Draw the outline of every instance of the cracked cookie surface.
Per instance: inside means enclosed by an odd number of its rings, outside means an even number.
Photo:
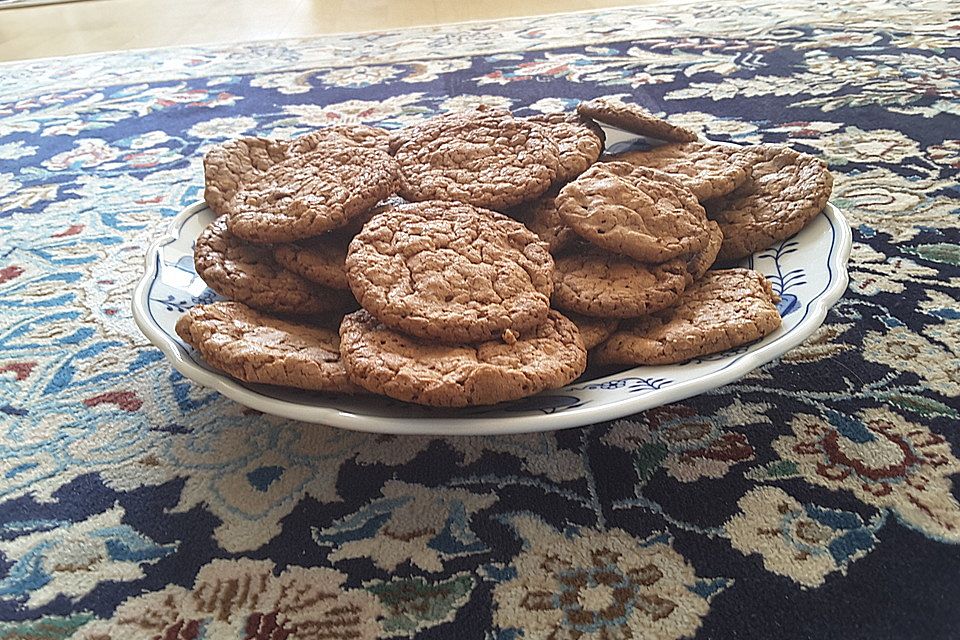
[[[697,134],[687,129],[670,123],[638,105],[609,98],[600,97],[580,103],[577,107],[578,113],[595,121],[604,123],[626,131],[661,140],[681,142],[697,140]]]
[[[501,214],[460,203],[432,201],[394,207],[374,216],[350,244],[346,260],[348,282],[361,305],[386,325],[409,334],[450,343],[475,342],[497,338],[507,330],[521,332],[540,324],[546,317],[553,285],[553,259],[539,238],[520,223]]]
[[[341,357],[351,379],[368,390],[403,401],[433,406],[457,407],[489,404],[522,398],[546,389],[557,388],[569,383],[582,373],[586,365],[586,351],[576,325],[552,309],[540,325],[516,337],[512,344],[498,340],[469,345],[444,345],[432,340],[423,340],[393,331],[364,310],[345,316],[340,328]]]
[[[579,245],[555,259],[555,283],[553,301],[558,308],[593,317],[632,318],[658,311],[675,303],[684,289],[687,276],[686,262],[679,258],[660,264],[646,264],[587,245]]]
[[[679,363],[698,357],[727,350],[759,339],[780,327],[781,318],[775,304],[778,298],[763,274],[745,268],[711,271],[685,291],[675,306],[655,314],[621,324],[620,329],[593,351],[591,357],[599,364],[654,365]]]
[[[734,145],[698,141],[685,143],[661,145],[648,150],[627,152],[610,156],[609,161],[622,161],[663,171],[676,177],[701,201],[725,195],[733,191],[747,180],[756,157],[752,151],[753,147],[740,147]]]
[[[362,390],[349,380],[340,359],[338,333],[333,330],[284,320],[261,313],[240,302],[218,302],[191,308],[176,323],[176,333],[196,349],[207,363],[244,382],[285,386],[308,390],[353,393]]]
[[[709,217],[718,222],[723,233],[723,241],[719,254],[719,260],[735,260],[749,255],[797,233],[826,206],[833,186],[833,177],[823,161],[813,156],[775,145],[762,145],[754,148],[758,158],[750,178],[736,190],[727,196],[707,203]]]
[[[703,208],[690,191],[674,177],[656,170],[620,162],[609,162],[595,165],[561,190],[557,198],[557,207],[563,222],[584,239],[607,250],[631,257],[642,262],[658,263],[701,250],[707,242],[707,219]]]
[[[527,120],[544,126],[557,144],[559,157],[559,167],[554,181],[558,184],[565,183],[577,177],[597,161],[604,149],[605,134],[602,129],[591,121],[570,112],[527,116]]]
[[[230,233],[224,216],[212,222],[200,235],[195,243],[194,262],[197,273],[211,289],[224,296],[264,311],[279,313],[321,315],[334,314],[356,306],[353,298],[348,292],[332,290],[310,282],[283,268],[274,260],[271,247],[253,245],[243,242]]]

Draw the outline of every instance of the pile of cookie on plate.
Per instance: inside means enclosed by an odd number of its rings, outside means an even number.
[[[217,216],[196,240],[194,258],[198,276],[227,300],[194,307],[180,318],[176,331],[211,366],[243,381],[338,393],[371,392],[418,404],[458,407],[513,400],[570,383],[591,363],[624,366],[677,363],[757,340],[781,326],[776,294],[761,273],[740,268],[714,269],[715,261],[731,262],[793,235],[825,207],[833,178],[821,160],[778,145],[738,146],[709,142],[632,104],[600,98],[579,104],[577,112],[520,117],[492,107],[445,114],[394,132],[362,125],[327,127],[289,141],[247,137],[213,148],[204,159],[206,203]],[[606,155],[600,123],[663,142],[645,149]]]

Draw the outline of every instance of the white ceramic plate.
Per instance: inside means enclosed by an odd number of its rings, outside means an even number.
[[[564,388],[548,391],[526,399],[488,407],[443,410],[421,407],[374,396],[333,396],[267,386],[241,383],[207,366],[195,351],[180,340],[174,329],[178,317],[191,306],[219,299],[196,274],[193,265],[193,245],[200,232],[215,216],[202,202],[186,208],[171,221],[167,234],[152,245],[146,255],[146,271],[134,292],[133,311],[136,322],[147,337],[163,351],[180,374],[249,407],[275,415],[361,431],[400,434],[467,435],[545,431],[581,426],[626,416],[643,410],[687,398],[734,381],[753,369],[776,358],[803,341],[821,325],[830,306],[840,298],[848,283],[846,266],[851,246],[851,232],[841,213],[831,204],[796,236],[741,262],[766,274],[781,297],[782,327],[757,343],[679,365],[636,367],[610,375],[583,378]]]

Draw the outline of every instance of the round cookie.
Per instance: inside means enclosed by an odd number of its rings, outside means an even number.
[[[194,307],[179,318],[175,330],[181,338],[196,349],[208,364],[244,382],[276,385],[316,391],[328,391],[342,393],[355,393],[362,390],[349,380],[340,359],[338,334],[334,330],[282,320],[260,313],[241,303],[223,301]]]
[[[391,132],[388,143],[389,153],[393,156],[404,144],[418,139],[424,135],[432,135],[446,128],[480,116],[491,116],[503,118],[512,117],[512,113],[507,109],[493,107],[481,104],[464,110],[446,112],[435,115],[418,123],[409,125]]]
[[[346,261],[348,281],[361,306],[391,328],[416,336],[452,343],[478,342],[497,338],[506,331],[523,332],[543,322],[547,314],[553,283],[553,260],[543,243],[520,223],[501,214],[460,203],[432,201],[390,208],[369,221],[350,244]]]
[[[334,232],[296,243],[287,243],[274,245],[274,258],[281,266],[312,282],[336,289],[349,290],[346,274],[345,261],[350,237]]]
[[[575,178],[595,163],[603,152],[605,137],[603,130],[591,121],[571,113],[556,113],[530,116],[525,119],[545,126],[557,144],[560,164],[554,183],[565,183]]]
[[[289,142],[258,137],[248,137],[230,141],[215,147],[206,153],[203,162],[205,186],[204,199],[208,206],[218,215],[226,214],[226,205],[235,194],[242,183],[265,171],[274,165],[287,159]]]
[[[715,262],[723,241],[723,234],[718,224],[712,220],[708,222],[709,239],[707,245],[700,251],[694,254],[687,263],[688,277],[687,281],[688,285],[693,282],[700,279],[710,268]]]
[[[401,170],[400,195],[410,201],[442,200],[463,202],[481,207],[502,210],[539,195],[547,190],[556,177],[559,166],[559,149],[545,126],[498,113],[474,111],[460,117],[446,119],[446,126],[423,126],[411,139],[400,146],[394,156]]]
[[[685,288],[687,273],[686,263],[682,258],[655,265],[645,264],[584,244],[556,258],[553,303],[558,308],[589,316],[605,318],[632,318],[658,311],[675,303]]]
[[[675,306],[624,325],[590,355],[597,364],[658,365],[684,362],[693,358],[724,351],[759,339],[780,327],[781,318],[775,304],[778,298],[763,275],[755,271],[744,269],[710,271],[685,292]]]
[[[230,229],[237,236],[253,242],[285,242],[307,238],[344,225],[353,217],[369,209],[394,192],[397,184],[398,168],[392,158],[383,152],[354,145],[324,149],[294,156],[245,181],[226,205]]]
[[[251,245],[241,241],[229,232],[226,217],[220,217],[212,222],[200,235],[195,243],[194,258],[196,272],[211,289],[224,296],[268,312],[310,315],[334,314],[356,306],[349,292],[337,291],[311,283],[297,275],[282,268],[274,261],[271,247]]]
[[[519,219],[543,241],[547,243],[551,254],[555,254],[576,241],[578,237],[561,219],[556,203],[557,190],[551,190],[534,200],[526,202],[511,210],[511,214]]]
[[[608,318],[601,318],[585,316],[567,311],[564,311],[564,315],[575,325],[579,331],[585,347],[588,351],[600,344],[616,331],[619,324],[618,319]]]
[[[676,177],[701,201],[729,194],[746,181],[751,172],[751,168],[756,159],[751,147],[741,147],[733,145],[699,141],[677,144],[666,144],[642,151],[633,151],[609,156],[608,161],[622,161],[663,171]]]
[[[526,397],[547,389],[561,387],[577,378],[586,367],[586,351],[576,326],[556,311],[550,311],[543,323],[518,337],[510,344],[500,341],[491,341],[473,345],[444,345],[432,340],[422,340],[393,331],[362,310],[345,317],[340,328],[341,357],[350,379],[368,390],[403,401],[432,406],[457,407],[489,404]]]
[[[659,171],[620,162],[609,162],[595,165],[561,190],[557,198],[557,207],[563,222],[579,235],[594,244],[610,251],[631,257],[642,262],[658,263],[701,250],[707,242],[707,219],[703,208],[694,196],[676,178]]]
[[[754,148],[757,158],[750,178],[734,192],[722,198],[708,203],[708,216],[718,222],[723,233],[723,242],[719,252],[719,259],[726,261],[742,258],[796,234],[826,206],[833,184],[833,177],[824,162],[810,155],[796,152],[786,147],[771,145],[763,145]]]
[[[604,123],[629,132],[661,140],[680,142],[693,141],[697,139],[697,134],[687,129],[672,124],[654,115],[644,108],[638,105],[608,98],[601,97],[582,102],[577,107],[578,113],[595,121]]]

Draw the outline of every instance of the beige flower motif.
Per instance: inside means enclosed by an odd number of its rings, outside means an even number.
[[[849,126],[838,132],[810,139],[795,139],[798,141],[820,150],[823,158],[831,165],[844,165],[850,162],[863,163],[899,163],[907,158],[921,155],[918,143],[901,132],[887,129],[863,130],[855,126]]]
[[[919,227],[930,227],[938,229],[953,229],[956,223],[955,201],[947,196],[932,194],[952,184],[948,181],[918,177],[909,178],[884,168],[875,168],[864,172],[839,173],[835,175],[835,183],[831,199],[843,212],[852,226],[861,226],[890,234],[894,241],[904,241],[912,239],[919,231]]]
[[[744,554],[759,553],[767,570],[793,579],[804,587],[817,587],[823,584],[828,574],[837,571],[845,574],[849,563],[863,556],[875,546],[876,539],[857,514],[802,504],[784,491],[776,487],[762,486],[753,489],[737,502],[741,512],[728,521],[725,528],[733,547]]]
[[[336,547],[329,557],[332,562],[350,558],[371,558],[376,565],[391,572],[406,560],[426,571],[441,572],[444,568],[444,559],[449,556],[473,553],[486,549],[470,530],[468,520],[473,513],[493,505],[497,499],[494,494],[476,494],[460,489],[434,488],[392,480],[381,489],[382,498],[375,500],[355,513],[322,530],[314,530],[314,538],[319,544]],[[450,550],[451,544],[447,542],[445,551],[440,551],[430,543],[439,539],[445,532],[460,547],[459,552]],[[383,522],[377,528],[376,534],[354,539],[353,533],[360,529],[368,531],[375,521]]]
[[[899,257],[889,257],[864,243],[854,242],[852,247],[849,270],[850,278],[850,288],[861,295],[871,296],[881,292],[894,293],[902,293],[908,283],[928,282],[940,278],[938,270],[918,264],[910,259]]]
[[[797,415],[790,424],[795,435],[778,437],[772,445],[782,459],[795,462],[799,473],[809,482],[835,490],[848,490],[865,503],[893,511],[901,521],[931,537],[952,542],[960,542],[960,504],[951,492],[950,476],[960,472],[960,462],[953,455],[945,438],[884,408],[869,408],[862,411],[855,417],[832,412],[826,418],[804,414]]]
[[[439,106],[442,111],[454,112],[471,110],[481,106],[505,109],[510,109],[512,105],[512,101],[509,97],[494,95],[479,95],[463,94],[446,99],[441,102]]]
[[[863,348],[863,356],[867,361],[883,364],[897,371],[910,371],[921,377],[927,387],[949,397],[960,395],[960,354],[947,350],[908,328],[903,326],[895,326],[883,333],[872,331],[864,335]],[[956,340],[950,340],[948,344],[957,344]]]
[[[844,351],[854,349],[853,345],[848,344],[838,339],[846,332],[853,327],[853,323],[832,323],[823,325],[816,330],[813,335],[798,346],[793,348],[780,358],[783,363],[794,364],[809,363],[831,358]]]
[[[24,209],[29,208],[41,201],[52,201],[57,198],[59,186],[58,184],[43,184],[23,187],[11,192],[6,196],[0,198],[0,212],[10,211],[21,208]]]
[[[251,86],[262,88],[269,88],[276,89],[280,94],[291,95],[306,93],[312,89],[311,78],[314,72],[312,70],[305,72],[296,72],[264,74],[255,76],[250,82]]]
[[[311,104],[285,105],[282,110],[296,118],[292,120],[301,126],[320,127],[334,125],[359,124],[376,124],[385,120],[392,120],[403,123],[406,108],[414,108],[418,114],[420,109],[414,106],[421,100],[423,93],[413,93],[395,96],[381,100],[353,100],[325,105]],[[275,124],[279,126],[288,124],[285,119]]]
[[[199,571],[192,590],[172,584],[161,591],[130,598],[120,605],[110,619],[94,621],[80,628],[72,637],[76,640],[118,640],[122,638],[196,638],[200,629],[206,638],[313,638],[336,637],[370,639],[381,637],[382,608],[375,596],[363,590],[344,588],[345,575],[333,569],[291,566],[274,576],[274,563],[267,560],[219,560],[211,561]]]
[[[762,143],[763,139],[758,126],[751,122],[730,118],[723,118],[707,113],[696,111],[685,111],[668,115],[667,119],[670,123],[690,129],[712,139],[725,138],[734,142],[756,144]]]
[[[395,77],[402,72],[401,68],[390,66],[352,66],[348,67],[333,69],[317,77],[324,85],[343,87],[363,87],[382,83]]]
[[[926,150],[926,154],[932,161],[942,165],[956,169],[960,169],[960,140],[955,139],[945,140],[943,144],[930,146]]]
[[[552,640],[556,639],[603,640],[642,638],[662,640],[693,636],[707,613],[711,596],[730,583],[726,580],[705,580],[698,577],[690,564],[671,547],[672,541],[665,533],[641,541],[622,530],[581,530],[577,535],[566,536],[533,516],[517,516],[512,523],[524,541],[524,549],[513,563],[516,576],[495,586],[493,597],[495,603],[494,624],[503,629],[521,629],[526,640]]]

